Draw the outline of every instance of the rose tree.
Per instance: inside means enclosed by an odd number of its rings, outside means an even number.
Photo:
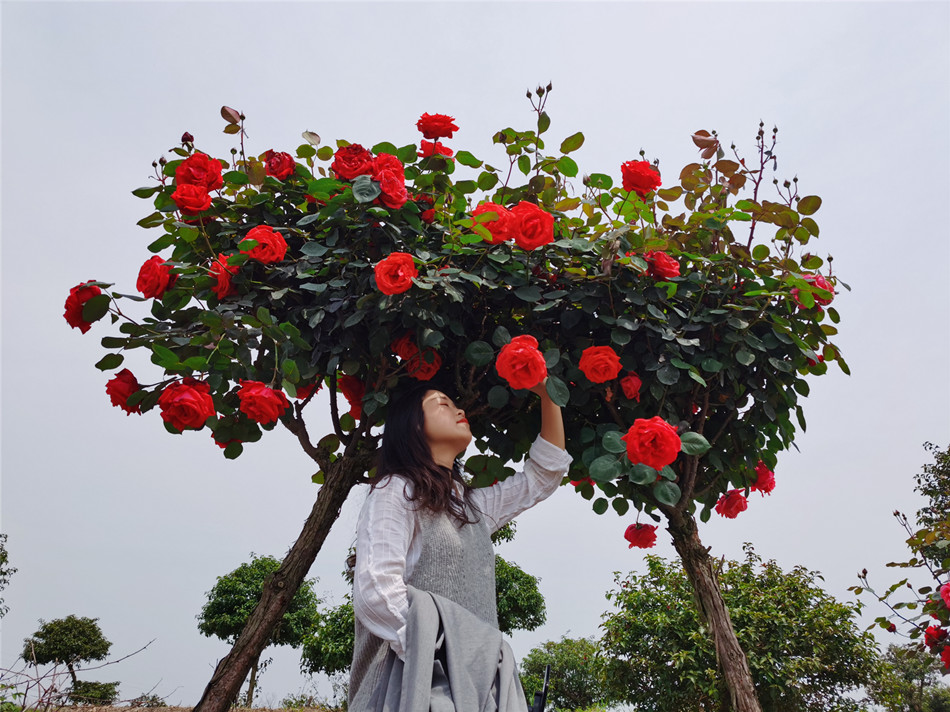
[[[656,162],[618,158],[622,185],[605,172],[582,175],[571,155],[585,140],[579,131],[548,151],[547,87],[529,95],[538,121],[533,130],[504,129],[493,135],[500,159],[494,165],[440,142],[459,130],[453,117],[426,113],[420,118],[421,146],[338,144],[335,151],[309,131],[294,156],[271,149],[256,158],[244,152],[244,115],[224,107],[225,131],[242,139],[229,162],[206,156],[186,133],[172,160],[155,162],[155,184],[132,192],[155,206],[139,225],[159,232],[139,275],[139,296],[113,290],[109,283],[88,279],[70,291],[64,317],[83,332],[108,313],[120,333],[103,337],[102,371],[120,368],[125,350],[146,349],[157,369],[147,383],[124,368],[106,386],[112,402],[130,414],[158,409],[168,432],[205,428],[229,459],[281,422],[318,465],[322,487],[304,530],[228,658],[221,662],[199,707],[225,708],[310,566],[351,487],[372,471],[372,460],[393,388],[402,380],[438,378],[466,410],[479,452],[465,463],[475,485],[485,486],[512,473],[506,463],[524,458],[538,426],[521,412],[534,406],[526,390],[547,376],[547,391],[565,410],[575,488],[595,509],[665,519],[710,626],[725,678],[737,710],[758,709],[744,656],[739,648],[695,523],[715,511],[733,517],[746,507],[749,488],[770,491],[777,456],[805,423],[799,399],[808,394],[807,376],[824,374],[831,360],[848,369],[831,340],[838,322],[830,263],[804,249],[818,234],[819,197],[798,195],[797,181],[774,184],[772,200],[764,197],[777,134],[758,127],[755,158],[748,163],[705,130],[691,136],[703,159],[662,180]],[[328,387],[334,432],[314,440],[304,417],[316,388]],[[340,391],[350,407],[342,413],[336,398]]]

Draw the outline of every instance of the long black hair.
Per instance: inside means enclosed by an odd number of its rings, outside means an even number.
[[[425,394],[433,390],[442,390],[435,384],[416,382],[395,393],[388,409],[381,447],[378,453],[376,481],[372,487],[383,486],[395,476],[403,477],[412,483],[411,493],[407,491],[406,498],[421,508],[437,513],[446,512],[464,524],[478,521],[468,517],[473,508],[469,500],[473,489],[462,476],[460,463],[457,459],[450,470],[434,461],[424,433],[424,415],[422,404]],[[460,486],[462,496],[458,494],[456,483]]]

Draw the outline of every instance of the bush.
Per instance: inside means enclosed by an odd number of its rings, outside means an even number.
[[[118,698],[118,688],[119,682],[104,683],[91,681],[76,681],[69,693],[69,700],[76,705],[84,705],[105,706],[113,704]]]

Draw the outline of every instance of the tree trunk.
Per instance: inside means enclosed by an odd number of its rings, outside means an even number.
[[[279,568],[265,584],[262,597],[232,649],[218,664],[194,712],[227,712],[239,694],[241,685],[268,642],[309,570],[358,477],[368,470],[366,454],[352,454],[348,452],[330,465],[325,472],[325,480],[299,537],[293,545]]]
[[[723,600],[714,563],[699,538],[695,520],[691,515],[668,509],[669,528],[674,545],[681,558],[685,570],[699,601],[700,612],[711,633],[720,670],[728,692],[731,709],[737,712],[763,712],[757,698],[746,656],[738,642],[728,610]]]
[[[259,658],[254,660],[251,668],[250,675],[246,697],[246,707],[249,709],[253,707],[253,699],[256,683],[258,668]]]

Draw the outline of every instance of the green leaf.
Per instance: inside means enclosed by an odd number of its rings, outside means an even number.
[[[620,463],[615,455],[609,454],[600,456],[593,461],[589,468],[589,476],[597,482],[608,482],[613,479],[620,473],[621,467]]]
[[[578,132],[562,140],[560,147],[560,152],[566,154],[578,149],[584,144],[584,136],[582,132]]]
[[[483,162],[475,157],[475,156],[468,151],[464,150],[460,150],[455,155],[457,162],[463,165],[474,168],[478,168],[482,166]]]
[[[661,479],[654,484],[653,489],[654,496],[659,502],[668,506],[676,505],[679,501],[681,496],[681,491],[679,487],[676,483],[663,479]]]
[[[569,177],[575,177],[577,174],[579,169],[575,161],[568,156],[563,156],[558,160],[556,165],[562,174]]]
[[[740,349],[736,354],[736,359],[741,365],[748,366],[754,362],[755,358],[754,354],[744,349]]]
[[[103,371],[115,369],[124,362],[124,356],[116,353],[111,353],[106,355],[95,364],[95,367]]]
[[[165,216],[160,212],[154,212],[138,221],[136,224],[144,228],[149,228],[156,227],[164,222]]]
[[[186,359],[183,363],[184,366],[193,370],[200,371],[204,371],[207,366],[207,359],[202,356],[194,356]]]
[[[555,405],[562,407],[567,406],[570,396],[570,391],[564,381],[557,377],[549,375],[546,384],[546,391]]]
[[[804,196],[799,201],[797,205],[797,212],[803,215],[812,215],[821,207],[822,201],[820,197],[816,196]]]
[[[393,155],[397,154],[397,148],[394,144],[387,142],[380,142],[370,149],[372,153],[378,155],[382,153]]]
[[[479,189],[485,191],[491,190],[498,182],[498,177],[495,173],[484,171],[478,175],[477,184]]]
[[[589,185],[593,188],[603,190],[609,190],[613,185],[613,180],[609,175],[597,173],[594,173],[589,175]]]
[[[230,442],[225,448],[223,453],[225,458],[234,460],[243,453],[243,445],[239,442]]]
[[[678,382],[680,375],[679,369],[669,363],[662,366],[657,372],[657,379],[664,385],[673,385]]]
[[[328,146],[321,146],[317,151],[317,157],[322,161],[327,161],[334,157],[335,152],[332,147]]]
[[[531,166],[530,158],[526,155],[520,155],[517,161],[517,164],[520,171],[525,175],[526,175],[530,172]]]
[[[709,450],[711,446],[704,436],[698,433],[692,432],[686,432],[680,436],[682,452],[688,455],[703,455]]]
[[[508,404],[510,394],[508,389],[497,384],[490,389],[487,395],[487,400],[490,407],[498,409],[503,407]]]
[[[623,498],[619,497],[612,500],[611,503],[612,506],[619,516],[624,516],[629,511],[630,505],[628,501]]]
[[[608,507],[608,502],[605,498],[601,497],[594,501],[592,505],[593,511],[597,514],[602,515],[607,511]]]
[[[770,253],[769,247],[763,244],[759,244],[754,247],[752,251],[752,255],[755,260],[761,261],[767,259]]]
[[[281,369],[285,377],[292,383],[298,383],[300,379],[300,374],[298,364],[292,359],[287,358],[281,363]]]
[[[140,198],[146,198],[150,197],[160,190],[163,186],[159,185],[138,188],[132,191],[133,195]]]
[[[614,453],[622,453],[626,451],[626,445],[622,439],[622,432],[613,430],[605,433],[602,438],[602,446],[607,452]]]
[[[82,309],[82,321],[90,323],[100,320],[108,311],[111,297],[107,294],[98,294],[84,303]]]
[[[466,360],[473,365],[477,367],[486,365],[494,359],[494,349],[487,343],[483,341],[473,341],[466,349],[464,353]]]
[[[492,340],[496,346],[501,347],[509,343],[512,338],[508,329],[503,326],[498,326],[493,333]]]
[[[524,286],[515,290],[515,295],[526,302],[533,303],[538,302],[541,298],[541,290],[535,286]]]
[[[236,185],[244,185],[250,182],[249,176],[243,172],[234,170],[236,171],[230,171],[223,174],[222,178],[225,182]]]
[[[371,202],[381,194],[381,188],[379,183],[372,180],[369,175],[360,175],[353,180],[352,191],[355,199],[361,203],[367,203]]]
[[[659,470],[660,477],[670,481],[677,479],[677,474],[669,464]]]
[[[166,347],[158,343],[152,343],[150,346],[153,355],[151,360],[159,366],[167,370],[172,370],[180,367],[180,363],[176,354]]]
[[[723,366],[721,362],[711,357],[706,357],[703,361],[701,365],[702,369],[708,372],[715,373],[721,370]]]
[[[550,118],[546,112],[542,111],[538,118],[538,134],[544,133],[550,126],[551,121]]]
[[[633,484],[644,485],[651,484],[657,480],[659,473],[653,468],[641,463],[632,466],[628,474],[628,478]]]

